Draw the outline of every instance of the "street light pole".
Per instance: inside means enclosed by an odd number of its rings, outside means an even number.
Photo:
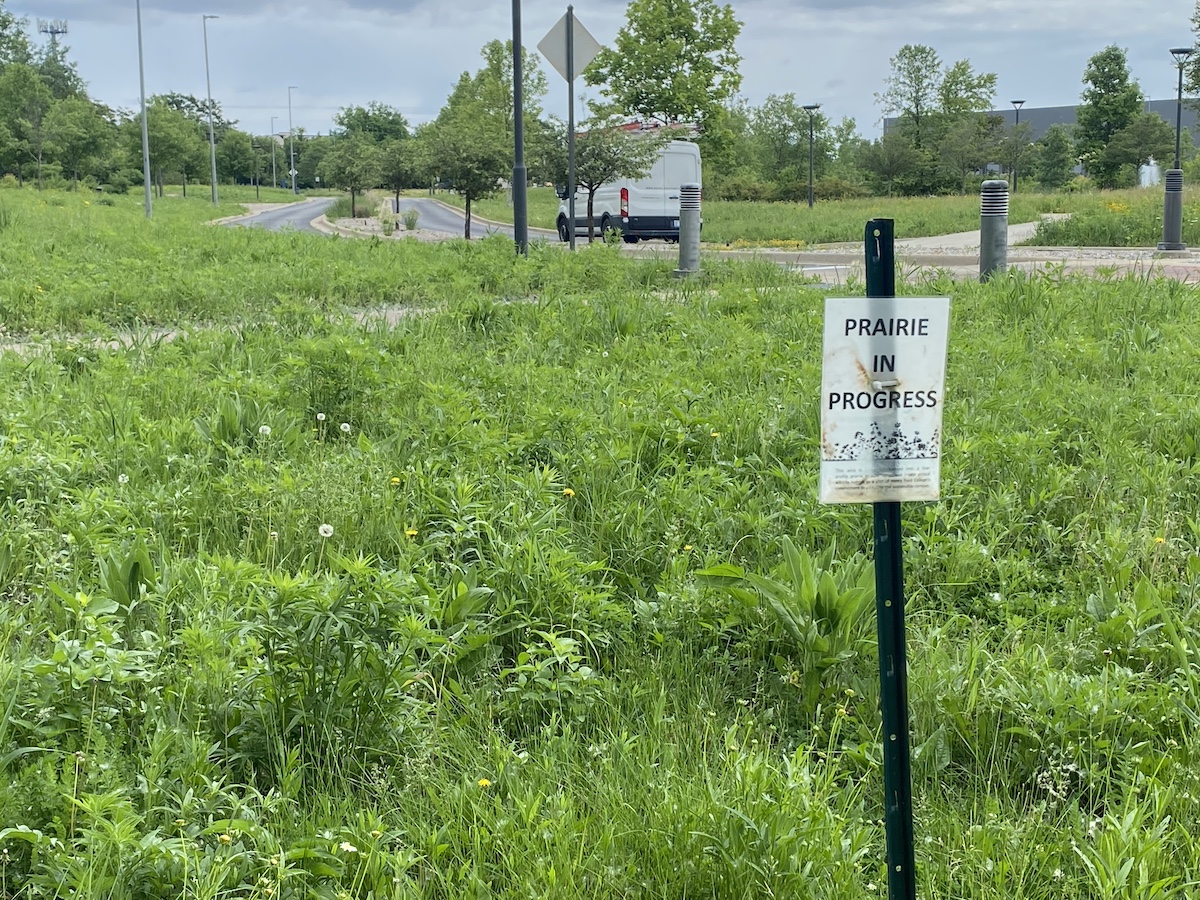
[[[808,184],[808,207],[811,209],[814,205],[814,118],[816,111],[820,109],[820,104],[809,104],[801,107],[808,112],[809,120],[809,161]]]
[[[1014,142],[1020,138],[1017,132],[1021,107],[1025,104],[1026,100],[1013,100],[1009,102],[1013,105],[1015,112],[1014,135]],[[1013,169],[1013,180],[1012,193],[1017,193],[1018,173],[1018,162],[1014,158]]]
[[[290,156],[289,175],[293,194],[298,195],[296,180],[296,174],[294,148],[294,132],[292,116],[292,91],[298,88],[295,86],[288,86],[288,95]]]
[[[1178,170],[1181,166],[1181,136],[1182,114],[1182,98],[1183,76],[1185,64],[1193,52],[1193,48],[1177,48],[1170,51],[1176,61],[1178,70],[1177,105],[1176,138],[1175,145],[1174,168]]]
[[[276,167],[276,159],[275,150],[276,146],[275,133],[275,122],[278,117],[271,117],[271,143],[272,165],[272,188],[278,188],[278,183]]]
[[[524,255],[528,253],[527,186],[527,172],[524,156],[523,98],[523,55],[521,25],[521,0],[512,0],[513,50],[514,157],[512,185],[514,224],[514,236],[518,253]]]
[[[217,180],[217,172],[213,107],[207,36],[207,20],[219,18],[218,16],[205,14],[202,18],[203,24],[208,113],[208,120],[210,136],[211,176],[211,192],[212,202],[215,207],[218,203]]]
[[[140,0],[136,1],[137,18],[139,70],[141,96],[141,123],[145,197],[144,202],[146,219],[152,218],[152,195],[146,97],[141,13]]]
[[[1182,235],[1183,191],[1183,173],[1181,167],[1182,95],[1184,67],[1195,48],[1172,48],[1170,52],[1175,61],[1178,71],[1176,130],[1174,168],[1165,173],[1164,211],[1163,218],[1163,239],[1158,245],[1158,250],[1178,251],[1187,250]]]

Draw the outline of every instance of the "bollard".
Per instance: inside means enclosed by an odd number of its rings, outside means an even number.
[[[1188,249],[1182,238],[1183,186],[1183,172],[1179,169],[1170,169],[1165,174],[1165,183],[1163,225],[1163,240],[1158,244],[1157,250],[1180,251]]]
[[[1007,253],[1009,198],[1007,180],[989,180],[983,182],[981,190],[981,232],[979,258],[980,264],[980,281],[987,281],[996,271],[1003,272],[1007,269]]]
[[[679,266],[675,272],[676,277],[684,277],[698,273],[700,268],[701,197],[701,185],[692,183],[681,185],[680,192],[679,248]]]

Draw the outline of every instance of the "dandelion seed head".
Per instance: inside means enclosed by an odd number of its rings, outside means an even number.
[[[347,422],[343,422],[339,427],[342,432],[346,434],[350,434],[352,430],[352,426]]]
[[[332,525],[325,523],[320,525],[318,529],[319,535],[323,538],[328,538],[332,537],[334,533],[334,529]]]
[[[258,431],[259,435],[264,436],[269,436],[271,433],[271,429],[269,425],[264,424],[259,427]]]
[[[119,484],[125,485],[129,483],[129,476],[124,473],[119,474],[117,479]]]
[[[322,412],[318,412],[316,415],[317,422],[322,422],[326,421],[326,414]]]

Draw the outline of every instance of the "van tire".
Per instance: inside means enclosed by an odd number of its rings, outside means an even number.
[[[557,221],[556,227],[560,241],[564,243],[569,243],[570,237],[567,220],[565,217],[560,216]]]
[[[635,235],[623,234],[623,238],[624,242],[630,244],[634,244],[638,243],[640,239]]]
[[[601,218],[600,225],[600,234],[602,242],[606,237],[607,233],[611,230],[616,230],[619,234],[620,230],[614,227],[612,220],[610,215],[606,214]]]

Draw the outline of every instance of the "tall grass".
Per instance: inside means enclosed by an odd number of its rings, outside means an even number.
[[[206,246],[212,230],[178,207],[148,227],[65,206],[32,209],[42,241],[82,217],[124,261],[146,256],[155,266],[125,271],[127,283],[190,285],[191,243],[232,254],[218,273],[270,296],[254,305],[258,326],[202,328],[113,347],[64,338],[35,353],[0,352],[0,507],[0,688],[0,890],[9,896],[521,898],[884,896],[877,664],[870,611],[870,511],[816,504],[821,295],[775,266],[712,263],[704,282],[675,283],[669,266],[624,259],[611,248],[514,256],[509,241],[423,246],[395,259],[370,244],[233,231]],[[1087,281],[1053,274],[911,288],[953,294],[942,502],[904,507],[919,884],[930,897],[969,898],[1190,897],[1198,888],[1200,545],[1195,467],[1200,454],[1189,376],[1198,334],[1188,287],[1146,278]],[[350,264],[400,274],[423,315],[396,316],[385,293],[352,310]],[[79,271],[113,279],[122,268],[72,249]],[[703,574],[720,562],[742,568],[738,584]],[[158,318],[196,311],[160,293]]]

